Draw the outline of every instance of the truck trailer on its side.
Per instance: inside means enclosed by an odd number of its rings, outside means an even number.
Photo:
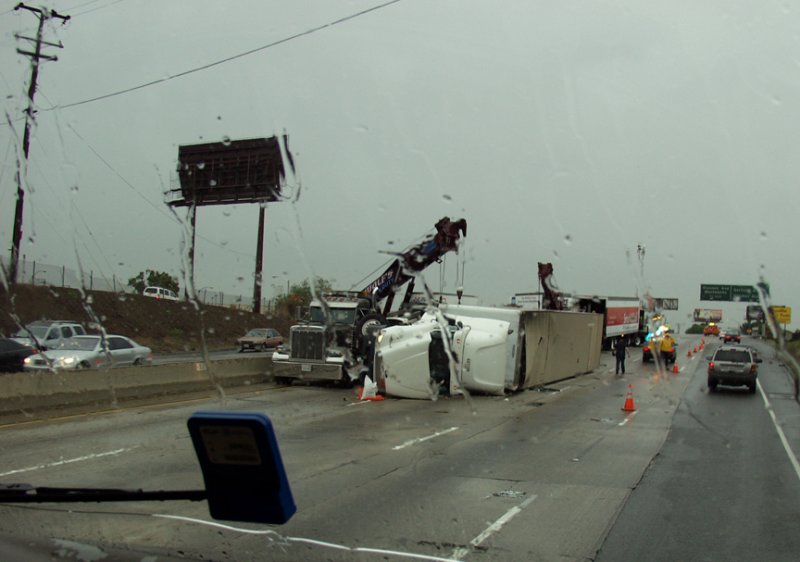
[[[380,393],[401,398],[434,399],[438,396],[472,393],[499,395],[543,385],[591,371],[599,364],[599,343],[595,336],[601,332],[601,317],[596,314],[584,314],[568,311],[527,311],[510,307],[495,307],[442,304],[428,309],[421,319],[410,324],[385,327],[379,331],[375,342],[373,368],[374,377]]]

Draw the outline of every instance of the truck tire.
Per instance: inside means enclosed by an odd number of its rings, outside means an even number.
[[[369,332],[372,327],[386,324],[386,319],[381,314],[375,313],[369,313],[358,320],[355,325],[354,338],[355,348],[358,350],[363,350],[366,337],[368,336]]]

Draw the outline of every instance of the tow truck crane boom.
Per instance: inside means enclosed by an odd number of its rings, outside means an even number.
[[[405,284],[409,283],[404,298],[404,306],[408,304],[414,287],[414,274],[423,270],[434,262],[440,262],[442,256],[448,252],[456,250],[460,236],[466,236],[467,224],[464,218],[452,222],[449,217],[444,217],[435,224],[436,233],[427,237],[425,240],[401,253],[380,276],[370,283],[359,292],[360,296],[372,299],[375,307],[381,300],[386,299],[382,314],[384,318],[390,311],[396,291]]]

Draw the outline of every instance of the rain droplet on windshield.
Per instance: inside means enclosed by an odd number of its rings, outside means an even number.
[[[223,136],[221,141],[224,146],[230,146],[231,144],[231,140],[229,136],[225,135],[226,136]]]

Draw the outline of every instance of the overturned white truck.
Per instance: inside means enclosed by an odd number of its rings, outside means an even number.
[[[394,397],[429,399],[442,395],[470,392],[500,395],[519,390],[538,386],[592,371],[599,365],[604,318],[599,314],[548,310],[533,311],[510,308],[455,305],[440,305],[437,309],[426,312],[420,320],[412,324],[387,327],[380,331],[376,339],[373,371],[379,391]]]

